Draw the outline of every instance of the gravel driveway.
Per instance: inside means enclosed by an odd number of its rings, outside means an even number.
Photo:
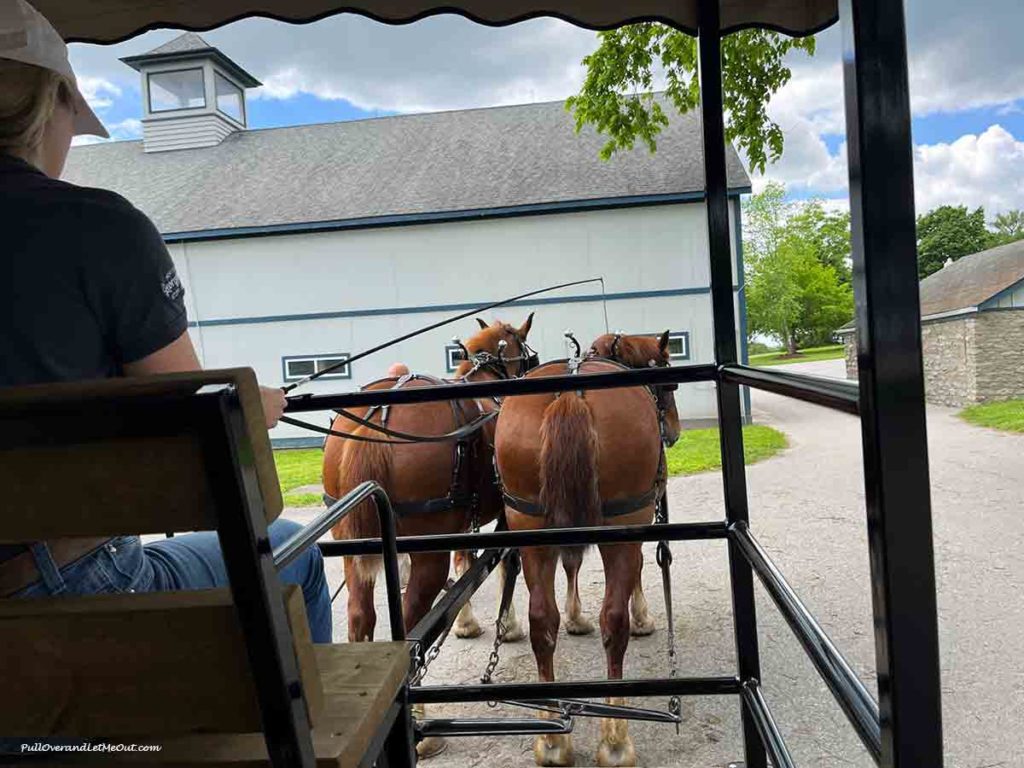
[[[1024,486],[1024,436],[997,433],[962,423],[949,408],[929,407],[928,418],[939,607],[946,765],[958,768],[1024,767]],[[776,457],[748,468],[752,528],[810,609],[873,692],[874,660],[859,428],[856,418],[763,392],[753,392],[754,418],[786,432],[791,446]],[[798,766],[874,765],[774,606],[758,585],[757,601],[765,695]],[[674,543],[674,604],[680,675],[733,674],[735,667],[725,548],[721,542]],[[718,766],[742,758],[737,699],[684,699],[684,723],[678,735],[668,726],[635,724],[631,727],[641,765]],[[427,684],[477,682],[493,640],[495,580],[491,578],[473,601],[487,632],[475,641],[450,638],[427,675]],[[440,767],[532,765],[532,738],[454,739],[445,753],[425,764]],[[664,604],[651,544],[645,546],[645,584],[658,631],[632,641],[626,656],[626,676],[637,677],[665,674]],[[669,481],[672,516],[676,521],[721,519],[723,510],[721,476],[711,473]],[[599,637],[569,637],[562,631],[555,661],[559,679],[601,679],[605,659]],[[537,679],[529,641],[503,647],[496,681]],[[596,619],[604,584],[599,558],[590,552],[580,578],[585,611]],[[592,765],[597,742],[597,721],[578,720],[574,738],[578,765]],[[842,376],[842,360],[788,366],[789,371]],[[492,715],[483,705],[450,705],[432,714]],[[336,638],[345,638],[344,594],[335,607]],[[526,617],[526,592],[521,583],[515,599],[521,617]],[[328,564],[332,586],[340,582],[340,561]],[[387,638],[387,611],[381,610],[378,637]],[[642,706],[665,707],[664,698],[630,702]]]

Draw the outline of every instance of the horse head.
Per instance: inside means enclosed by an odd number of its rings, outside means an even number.
[[[590,349],[590,354],[616,361],[630,368],[639,369],[654,367],[666,367],[670,364],[669,347],[670,331],[666,330],[661,336],[639,335],[604,334],[594,341]],[[664,444],[672,446],[679,438],[681,430],[675,399],[676,383],[653,386],[661,418]]]
[[[519,328],[499,320],[489,324],[477,317],[480,330],[465,342],[464,346],[469,355],[469,359],[461,361],[456,371],[458,376],[464,376],[476,369],[489,371],[501,378],[510,378],[522,376],[539,364],[537,353],[528,345],[526,340],[532,326],[533,312]]]

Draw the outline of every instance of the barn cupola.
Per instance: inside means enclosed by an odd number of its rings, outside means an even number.
[[[144,54],[120,59],[140,73],[143,109],[143,145],[146,152],[192,149],[215,146],[231,134],[247,128],[245,89],[260,86],[260,82],[216,48],[211,46],[197,34],[188,32]]]

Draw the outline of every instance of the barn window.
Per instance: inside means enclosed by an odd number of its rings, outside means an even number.
[[[690,360],[689,332],[682,331],[680,332],[670,332],[668,348],[670,362]]]
[[[464,359],[462,351],[460,347],[456,345],[446,345],[445,349],[446,361],[446,371],[450,373],[456,371],[459,365]]]
[[[203,70],[199,68],[153,73],[148,74],[148,85],[150,112],[156,112],[206,107]]]
[[[295,381],[314,374],[346,361],[349,357],[349,353],[337,353],[326,355],[291,356],[282,358],[284,377],[284,381]],[[322,379],[351,379],[351,368],[346,364],[335,370],[323,375]]]

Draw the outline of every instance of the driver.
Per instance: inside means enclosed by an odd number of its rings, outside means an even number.
[[[149,219],[122,197],[109,191],[75,186],[59,180],[74,135],[109,136],[79,91],[63,40],[45,18],[24,0],[0,0],[0,231],[3,239],[0,267],[0,386],[191,371],[202,368],[189,337],[182,285],[160,235]],[[134,535],[83,545],[77,539],[0,545],[0,597],[200,589],[227,585],[227,577],[215,532],[188,534],[144,545]],[[302,586],[314,642],[332,641],[331,611],[321,554],[314,546],[281,572],[282,581]],[[267,428],[276,424],[286,404],[282,390],[260,387]],[[301,528],[292,521],[278,520],[269,527],[274,547]]]

